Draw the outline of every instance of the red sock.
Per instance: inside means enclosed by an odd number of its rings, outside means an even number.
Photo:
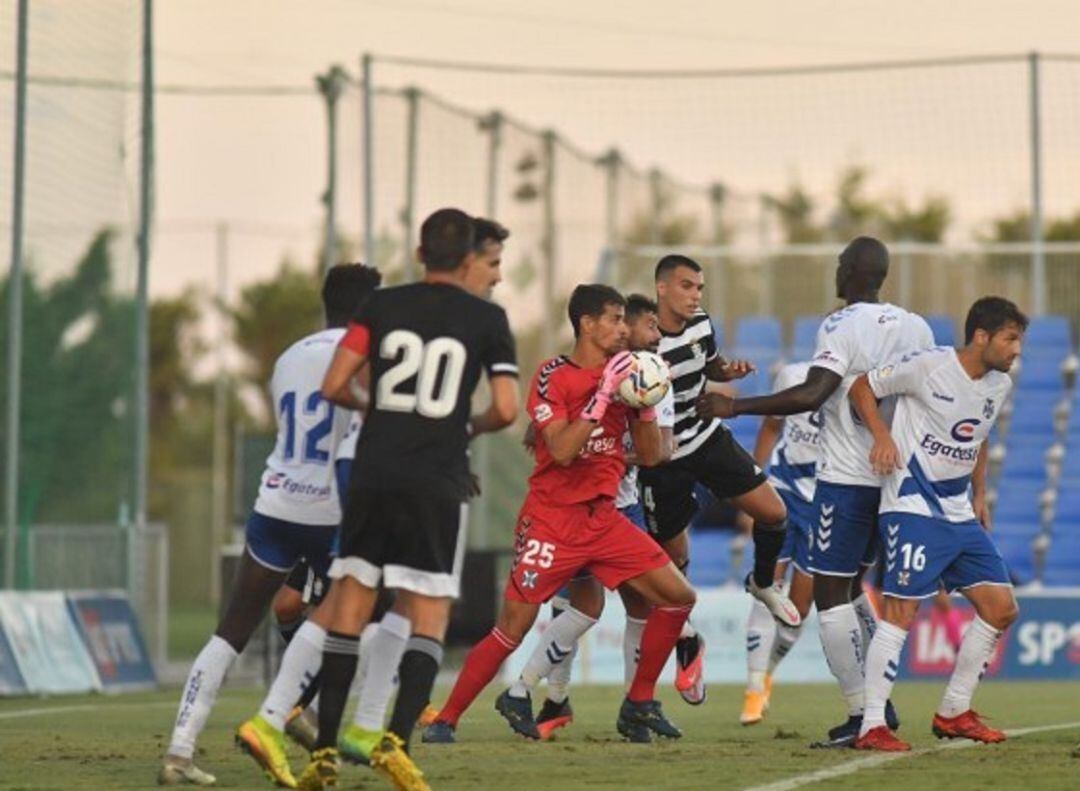
[[[518,643],[512,641],[495,627],[488,635],[472,648],[456,681],[450,696],[438,715],[438,720],[447,722],[456,727],[460,717],[484,688],[492,681],[504,661],[517,647]]]
[[[640,644],[640,657],[635,675],[627,695],[628,699],[635,702],[647,701],[654,699],[656,681],[675,646],[684,624],[687,620],[692,608],[687,607],[654,607],[647,620]]]

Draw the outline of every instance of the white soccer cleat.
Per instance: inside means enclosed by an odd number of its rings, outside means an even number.
[[[171,755],[165,755],[157,779],[158,785],[184,785],[213,786],[216,782],[216,777],[196,767],[191,759],[186,759]]]
[[[745,583],[745,590],[765,605],[776,620],[790,627],[798,627],[801,623],[801,617],[797,608],[785,593],[781,584],[776,583],[760,589],[753,580],[753,574],[748,574]]]

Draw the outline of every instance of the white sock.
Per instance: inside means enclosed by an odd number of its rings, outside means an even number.
[[[393,612],[387,612],[380,622],[378,628],[371,637],[367,658],[367,668],[359,694],[359,703],[354,715],[354,723],[365,730],[382,730],[385,719],[385,713],[394,689],[394,681],[411,632],[411,624],[408,619]]]
[[[511,697],[526,697],[541,679],[549,676],[555,667],[566,662],[574,652],[578,641],[583,634],[597,622],[570,606],[553,619],[544,634],[543,639],[526,663],[518,680],[510,690]]]
[[[279,670],[260,708],[260,716],[279,731],[284,730],[286,718],[321,667],[323,649],[327,634],[323,628],[309,619],[298,630],[284,652]]]
[[[862,640],[859,619],[852,604],[847,603],[819,612],[820,636],[823,649],[830,670],[839,683],[847,704],[850,716],[862,715],[864,706],[864,686]]]
[[[865,710],[860,735],[864,735],[874,728],[886,724],[885,708],[896,680],[900,665],[900,658],[908,632],[895,625],[883,621],[878,623],[866,659],[865,690]]]
[[[685,621],[680,634],[679,639],[693,638],[697,635],[697,631],[690,622],[689,620]]]
[[[356,695],[362,687],[370,664],[371,648],[375,636],[379,628],[379,622],[369,622],[361,632],[358,659],[357,671],[354,677],[351,689]]]
[[[547,697],[554,703],[561,703],[568,698],[573,665],[578,649],[579,644],[575,643],[571,652],[564,660],[553,667],[547,677]]]
[[[865,592],[853,600],[852,604],[859,619],[864,657],[868,654],[870,644],[873,638],[878,622],[872,603],[868,596]]]
[[[802,626],[794,627],[779,623],[774,621],[776,631],[768,661],[768,675],[773,675],[777,667],[801,636]]]
[[[194,661],[183,689],[181,700],[168,751],[169,755],[190,759],[194,754],[196,740],[205,726],[225,676],[238,654],[227,641],[214,634]]]
[[[747,636],[746,645],[747,651],[748,689],[757,692],[763,692],[768,663],[776,631],[775,620],[767,607],[758,600],[753,599],[747,622]]]
[[[634,618],[627,615],[623,638],[624,672],[624,687],[628,692],[636,673],[638,662],[640,658],[640,644],[647,620]]]
[[[946,718],[956,717],[971,708],[971,701],[976,688],[992,657],[1002,633],[976,616],[970,623],[964,635],[952,675],[937,713]]]

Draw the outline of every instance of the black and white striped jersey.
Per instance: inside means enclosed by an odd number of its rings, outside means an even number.
[[[695,399],[703,391],[706,381],[705,366],[719,356],[712,323],[707,313],[699,310],[687,323],[680,333],[663,332],[658,351],[670,367],[675,405],[674,435],[677,446],[673,458],[677,459],[693,453],[720,425],[720,419],[704,420],[698,417],[695,407]]]

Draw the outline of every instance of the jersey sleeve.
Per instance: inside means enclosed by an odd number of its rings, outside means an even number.
[[[850,317],[841,318],[837,321],[831,315],[822,324],[818,331],[814,355],[811,361],[811,366],[827,369],[842,377],[846,375],[853,364],[857,353],[858,343],[856,322]]]
[[[500,375],[507,375],[517,377],[519,373],[516,357],[515,341],[509,326],[506,312],[498,307],[493,313],[489,341],[486,352],[482,361],[488,374],[489,378]]]
[[[345,334],[338,344],[360,355],[369,356],[371,336],[374,323],[375,301],[373,293],[361,301],[350,320]]]
[[[657,426],[660,428],[673,428],[675,423],[675,412],[674,391],[674,387],[670,387],[656,407],[657,415]]]
[[[556,419],[569,420],[569,413],[557,364],[553,362],[544,365],[537,373],[530,388],[527,406],[529,418],[536,425],[538,432]]]
[[[880,399],[890,396],[920,393],[930,373],[942,359],[937,350],[912,352],[892,362],[868,372],[868,381],[875,396]]]

